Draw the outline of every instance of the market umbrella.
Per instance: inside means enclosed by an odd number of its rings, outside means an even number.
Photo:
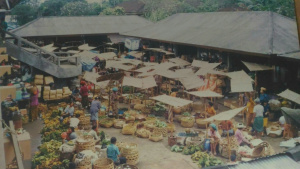
[[[245,109],[247,107],[240,107],[242,108],[238,108],[230,110],[223,112],[220,113],[216,115],[206,119],[203,120],[209,122],[215,121],[219,121],[230,120]]]
[[[300,109],[294,109],[283,107],[282,106],[281,111],[282,113],[285,118],[287,124],[291,124],[293,126],[298,126],[296,127],[300,128]]]
[[[285,98],[294,102],[298,104],[300,104],[300,94],[294,92],[288,89],[286,89],[286,90],[279,94],[277,95],[284,98]]]

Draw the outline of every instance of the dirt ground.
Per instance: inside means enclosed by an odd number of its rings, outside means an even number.
[[[121,134],[121,129],[110,128],[108,129],[100,128],[100,131],[104,131],[109,137],[116,137],[118,141],[126,142],[130,142],[138,144],[139,156],[139,163],[136,165],[141,169],[174,169],[175,165],[177,169],[194,169],[198,168],[197,164],[192,162],[190,155],[184,155],[180,153],[175,153],[170,151],[170,147],[168,145],[168,141],[166,136],[163,141],[159,142],[153,142],[147,139],[139,138],[135,136]],[[32,154],[38,150],[37,148],[41,143],[41,137],[39,132],[43,125],[41,119],[34,122],[24,126],[25,129],[30,132],[32,140],[31,142]],[[277,153],[283,152],[286,148],[279,147],[279,143],[284,140],[281,138],[271,138],[266,136],[261,138],[263,140],[269,142]],[[184,128],[182,128],[178,122],[175,122],[176,128],[176,133],[180,132],[184,132]],[[219,112],[229,110],[221,104],[219,104],[219,109],[216,111]],[[30,169],[30,161],[25,161],[24,163],[26,169]],[[236,117],[234,121],[241,122],[244,120],[240,117]],[[220,157],[222,161],[226,162],[228,160]],[[197,129],[196,124],[193,128]],[[220,99],[219,103],[223,102]]]

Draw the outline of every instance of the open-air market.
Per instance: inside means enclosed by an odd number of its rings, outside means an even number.
[[[300,0],[287,0],[288,4],[277,0],[260,4],[254,0],[225,1],[189,0],[148,0],[82,0],[76,1],[58,0],[7,0],[0,3],[0,125],[0,169],[174,169],[196,169],[201,168],[220,169],[243,168],[264,169],[296,169],[300,167]]]

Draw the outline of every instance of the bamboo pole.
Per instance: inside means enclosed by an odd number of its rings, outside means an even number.
[[[3,123],[1,107],[0,105],[0,152],[1,150],[0,155],[0,168],[4,168],[2,169],[6,168],[5,154],[4,147],[4,140],[3,136],[4,138],[2,123]],[[1,96],[1,92],[0,95],[0,103],[2,103]]]

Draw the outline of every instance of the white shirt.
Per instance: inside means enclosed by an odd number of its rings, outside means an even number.
[[[78,118],[71,118],[70,121],[70,127],[72,127],[76,128],[78,125],[80,121]]]
[[[71,115],[72,117],[74,113],[74,106],[70,107],[69,105],[65,108],[64,112]]]
[[[283,125],[286,123],[284,115],[283,117],[282,115],[279,119],[280,124]]]
[[[256,117],[263,117],[264,107],[261,105],[259,104],[255,106],[253,112],[256,113]]]
[[[92,130],[87,134],[93,136],[95,140],[98,140],[98,137],[96,131]]]

